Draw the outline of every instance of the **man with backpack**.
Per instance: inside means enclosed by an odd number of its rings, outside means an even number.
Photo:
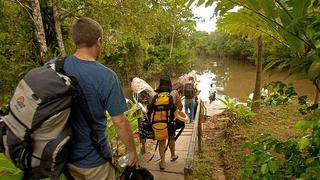
[[[81,18],[74,21],[72,27],[72,37],[77,49],[74,55],[70,56],[65,59],[64,70],[68,76],[74,76],[77,80],[80,88],[87,101],[89,112],[95,121],[93,125],[97,132],[99,137],[97,137],[102,144],[102,153],[111,159],[112,157],[112,151],[109,146],[105,132],[107,121],[105,114],[105,110],[111,115],[111,119],[121,140],[123,141],[129,154],[129,166],[136,166],[138,160],[131,127],[124,113],[127,109],[127,105],[117,75],[110,69],[100,64],[96,60],[100,54],[102,47],[102,41],[103,31],[101,25],[95,21],[89,18]],[[90,129],[87,124],[85,118],[76,105],[71,114],[71,124],[74,130],[74,138],[72,143],[71,162],[68,166],[71,175],[76,179],[115,179],[115,174],[110,161],[108,163],[93,146],[90,140]],[[72,162],[74,160],[78,161]]]
[[[76,46],[76,52],[70,56],[51,60],[46,65],[30,70],[19,83],[10,101],[8,114],[0,117],[0,152],[4,153],[17,167],[23,170],[23,180],[48,178],[57,179],[66,163],[69,170],[66,174],[70,179],[93,180],[112,180],[116,179],[112,161],[112,151],[109,146],[105,132],[107,122],[106,111],[111,115],[111,119],[118,135],[125,145],[129,155],[128,166],[136,166],[138,160],[131,127],[124,113],[128,108],[117,75],[110,69],[96,61],[102,49],[103,30],[100,24],[89,18],[79,18],[72,24],[72,38]]]
[[[184,91],[185,100],[185,104],[184,102],[185,108],[185,113],[189,115],[190,123],[192,123],[194,121],[196,101],[195,103],[196,91],[195,85],[194,78],[190,76],[187,83],[185,83],[183,93]]]

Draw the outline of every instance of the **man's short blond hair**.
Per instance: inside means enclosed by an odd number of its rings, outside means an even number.
[[[82,17],[82,18],[77,19],[73,22],[72,29],[72,38],[77,48],[86,47],[91,47],[95,44],[98,39],[103,37],[103,30],[101,25],[96,21],[90,18],[86,17]]]

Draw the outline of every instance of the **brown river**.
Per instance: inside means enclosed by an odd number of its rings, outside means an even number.
[[[245,102],[247,96],[253,91],[255,82],[255,66],[249,63],[240,60],[226,59],[221,59],[199,58],[193,71],[197,74],[198,87],[201,91],[199,96],[202,100],[207,101],[209,96],[209,91],[217,91],[218,97],[224,96],[228,96],[239,101]],[[273,81],[280,80],[286,83],[292,83],[296,89],[299,95],[307,95],[311,99],[313,99],[315,91],[311,81],[305,80],[300,80],[295,78],[294,76],[288,77],[288,73],[284,72],[276,73],[263,72],[262,78],[263,84]],[[124,89],[125,93],[128,98],[131,98],[130,88],[128,84]],[[155,87],[157,83],[157,80],[147,82],[153,87]]]

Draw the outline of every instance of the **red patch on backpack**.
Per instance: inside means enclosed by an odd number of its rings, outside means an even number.
[[[18,102],[23,103],[24,101],[24,96],[19,96],[17,99]]]

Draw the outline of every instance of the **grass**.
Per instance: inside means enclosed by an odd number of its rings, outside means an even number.
[[[213,168],[212,163],[216,161],[217,161],[217,154],[213,151],[211,151],[210,145],[208,141],[204,141],[202,145],[202,151],[203,151],[198,157],[196,160],[196,163],[195,168],[196,166],[195,173],[195,177],[200,180],[207,180],[211,179]]]
[[[303,118],[298,111],[298,104],[292,103],[293,104],[275,106],[267,107],[262,108],[253,118],[251,122],[246,124],[231,127],[227,129],[227,134],[226,138],[227,142],[227,146],[224,150],[223,154],[223,158],[226,166],[226,175],[228,179],[237,179],[237,173],[243,162],[240,157],[245,153],[249,151],[243,147],[242,144],[245,140],[251,141],[257,133],[261,133],[261,132],[270,134],[276,138],[284,140],[290,137],[298,137],[300,133],[295,127],[296,122]]]
[[[222,179],[221,175],[225,176],[228,179],[239,179],[237,174],[243,162],[241,158],[244,153],[249,151],[242,146],[244,141],[252,141],[256,133],[260,133],[262,132],[270,134],[276,138],[281,139],[286,139],[289,137],[297,137],[301,134],[295,127],[296,122],[303,118],[298,111],[298,104],[293,102],[291,104],[267,107],[263,107],[260,111],[255,114],[250,122],[237,124],[227,127],[227,123],[223,121],[224,117],[222,116],[217,116],[211,117],[208,121],[204,123],[203,152],[199,154],[199,157],[196,163],[196,170],[195,177],[199,179]],[[220,167],[222,167],[222,173]]]
[[[221,153],[225,147],[224,136],[224,123],[218,122],[216,117],[211,117],[204,123],[203,128],[202,147],[202,151],[199,155],[195,165],[195,178],[200,180],[213,179],[223,179],[224,173],[223,169],[224,165],[222,159],[222,155]]]

